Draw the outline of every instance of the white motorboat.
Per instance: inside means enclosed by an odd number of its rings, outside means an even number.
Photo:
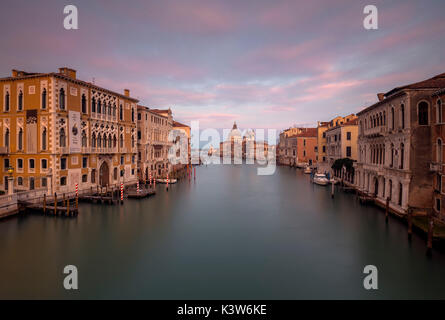
[[[157,184],[158,183],[162,183],[165,184],[167,183],[167,179],[156,179]],[[168,182],[169,184],[173,184],[177,182],[177,179],[168,179]]]
[[[322,174],[318,173],[314,175],[313,182],[319,185],[323,185],[323,186],[328,184],[329,182],[325,174]]]
[[[304,170],[305,175],[306,174],[310,174],[311,173],[311,169],[308,165]]]

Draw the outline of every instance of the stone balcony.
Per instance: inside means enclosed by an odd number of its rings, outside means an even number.
[[[3,147],[0,147],[0,155],[5,155],[9,154],[9,147],[5,147],[7,146]]]
[[[379,127],[369,128],[364,130],[364,135],[365,137],[372,136],[379,136],[383,135],[387,132],[387,128],[384,126],[377,126]]]
[[[430,170],[431,172],[442,173],[443,169],[443,164],[435,162],[431,162],[430,165]]]

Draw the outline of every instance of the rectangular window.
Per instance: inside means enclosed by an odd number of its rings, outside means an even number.
[[[87,168],[88,166],[88,159],[87,157],[83,157],[82,160],[82,166],[83,168]]]
[[[17,169],[19,170],[23,169],[23,159],[17,159]]]
[[[66,170],[66,164],[67,160],[66,162],[67,159],[65,158],[61,158],[61,170]]]
[[[124,158],[125,157],[121,156],[121,159],[120,162],[122,166],[124,163]]]
[[[43,187],[47,187],[47,178],[45,177],[43,177],[41,181],[41,186]]]
[[[351,148],[352,147],[348,146],[346,148],[346,155],[347,157],[351,157]]]
[[[4,171],[7,171],[10,166],[9,159],[4,159]]]
[[[83,175],[82,176],[82,182],[85,183],[86,183],[88,179],[87,180],[87,175],[85,174]]]
[[[436,198],[436,203],[435,208],[437,212],[440,212],[441,210],[441,202],[440,198]]]
[[[35,168],[35,160],[33,159],[29,159],[29,169],[34,170]]]
[[[351,140],[351,132],[347,132],[347,140]]]
[[[47,169],[47,159],[42,159],[41,162],[41,168],[43,169]]]
[[[67,182],[67,178],[65,177],[61,177],[60,180],[60,184],[61,186],[65,186]]]

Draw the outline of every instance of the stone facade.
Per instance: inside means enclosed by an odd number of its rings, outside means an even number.
[[[139,157],[138,166],[139,178],[142,180],[148,180],[151,172],[152,178],[165,178],[167,174],[171,172],[171,166],[169,162],[169,154],[172,143],[168,138],[169,134],[173,127],[172,113],[170,109],[165,110],[151,109],[144,106],[138,105],[138,153]]]
[[[405,215],[409,208],[421,210],[431,208],[433,195],[433,175],[430,169],[431,159],[433,152],[431,126],[432,107],[434,100],[431,96],[440,88],[445,87],[445,73],[424,81],[396,88],[384,94],[378,94],[379,101],[359,113],[358,161],[356,165],[356,186],[363,192],[374,196],[377,202],[383,204],[388,197],[390,201],[390,207],[395,211]]]

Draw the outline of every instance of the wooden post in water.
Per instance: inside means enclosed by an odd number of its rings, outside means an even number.
[[[66,201],[66,209],[67,207],[66,215],[69,216],[70,214],[70,210],[69,206],[70,206],[69,196]]]
[[[386,198],[385,214],[385,220],[387,224],[388,221],[389,205],[389,201],[390,201],[389,197]]]
[[[412,208],[408,208],[408,217],[407,215],[408,223],[408,239],[411,240],[412,238]]]
[[[54,215],[57,215],[57,193],[54,193]]]
[[[78,209],[78,194],[76,194],[75,203],[75,207],[77,211]]]
[[[43,213],[46,214],[46,193],[44,194],[43,203]]]
[[[332,181],[331,184],[331,198],[334,198],[334,189],[335,185],[334,187],[334,181]]]
[[[427,250],[427,254],[430,255],[432,254],[433,236],[434,226],[434,222],[431,211],[429,211],[428,214],[428,231]]]

